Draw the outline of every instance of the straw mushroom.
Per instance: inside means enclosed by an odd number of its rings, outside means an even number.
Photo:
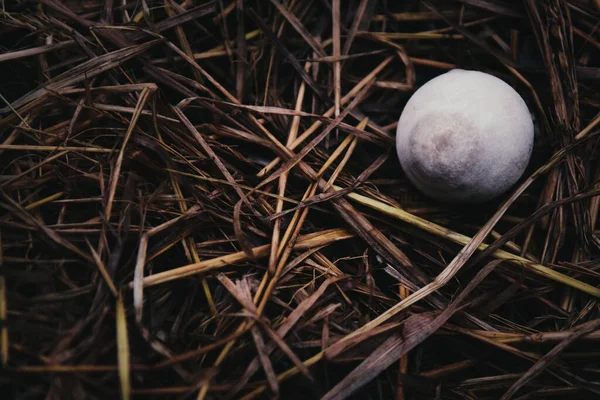
[[[513,88],[499,78],[482,72],[454,69],[431,80],[415,92],[409,100],[400,117],[397,129],[396,143],[398,156],[403,170],[415,187],[428,196],[437,200],[458,203],[481,203],[498,196],[514,185],[524,172],[531,156],[534,138],[534,129],[531,115],[523,99]]]

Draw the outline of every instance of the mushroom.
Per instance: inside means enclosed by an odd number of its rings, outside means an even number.
[[[396,146],[400,163],[405,173],[414,186],[426,195],[440,201],[458,203],[481,203],[498,196],[507,190],[519,180],[528,165],[531,156],[534,138],[534,129],[531,115],[523,99],[513,88],[499,78],[482,72],[454,69],[427,82],[412,95],[401,114],[397,129]]]

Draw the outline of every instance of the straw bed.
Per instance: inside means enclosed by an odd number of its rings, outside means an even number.
[[[600,394],[600,269],[598,136],[600,132],[600,3],[583,0],[466,1],[288,0],[122,0],[19,0],[0,3],[0,392],[5,399],[344,399],[596,399]],[[455,67],[492,73],[512,85],[526,99],[536,126],[535,150],[525,175],[507,194],[485,204],[466,206],[437,203],[418,193],[403,173],[394,150],[396,123],[411,94],[428,80]]]

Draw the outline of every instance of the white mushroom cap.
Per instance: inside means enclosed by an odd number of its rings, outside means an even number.
[[[524,101],[514,89],[502,80],[483,72],[455,69],[430,80],[415,92],[406,105],[399,119],[396,141],[398,157],[404,171],[412,183],[425,194],[437,200],[452,202],[475,203],[489,200],[508,190],[522,175],[528,164],[533,149],[534,129],[531,115]]]

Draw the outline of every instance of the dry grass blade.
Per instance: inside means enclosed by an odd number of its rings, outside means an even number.
[[[139,97],[135,110],[116,160],[114,169],[109,182],[109,190],[104,213],[107,220],[111,220],[112,209],[117,187],[124,158],[126,147],[130,139],[137,122],[146,103],[149,97],[156,89],[156,85],[149,85],[143,89]]]
[[[583,336],[600,328],[600,320],[595,320],[578,327],[572,332],[549,352],[535,364],[512,385],[500,399],[501,400],[508,400],[512,398],[517,391],[542,372],[570,345]]]
[[[210,158],[217,166],[223,175],[231,184],[239,196],[246,204],[250,205],[246,197],[247,197],[238,186],[237,186],[233,177],[222,162],[203,137],[179,108],[174,107],[173,110],[182,122],[198,142],[202,148],[208,155]]]
[[[447,308],[438,315],[432,315],[423,313],[409,317],[402,328],[402,335],[395,335],[388,339],[374,352],[370,355],[355,369],[325,395],[322,399],[343,399],[368,382],[393,363],[444,325],[458,309],[460,304],[483,280],[501,261],[493,261],[477,273],[475,277]]]
[[[249,292],[244,290],[248,286],[241,284],[247,281],[240,281],[237,285],[233,282],[223,273],[219,273],[216,277],[221,283],[223,286],[236,300],[247,311],[249,315],[256,315],[257,310],[255,305]]]
[[[249,256],[243,251],[199,262],[149,276],[143,279],[143,285],[146,287],[152,286],[197,274],[215,270],[230,265],[246,261]],[[333,243],[334,242],[347,239],[354,236],[348,232],[340,229],[341,230],[333,230],[317,232],[299,237],[297,242],[294,246],[295,249],[308,249]],[[264,257],[269,254],[270,245],[263,245],[252,249],[253,253],[256,257]]]
[[[11,108],[8,107],[0,109],[0,114],[8,113],[12,108],[17,109],[42,96],[50,94],[59,90],[93,77],[104,72],[114,69],[132,58],[140,55],[156,44],[161,40],[154,40],[141,45],[132,46],[99,56],[88,61],[56,77],[43,87],[32,92],[11,103]]]
[[[355,193],[348,193],[348,197],[362,204],[393,217],[406,222],[425,231],[462,245],[466,245],[473,239],[464,235],[452,231],[448,229],[413,215],[403,210]],[[525,268],[532,272],[566,285],[570,286],[596,297],[600,297],[600,289],[560,273],[545,266],[531,261],[521,256],[499,249],[492,252],[492,256],[515,265],[520,268]],[[484,250],[489,246],[482,242],[477,249]],[[333,187],[337,190],[341,190],[341,187]]]
[[[320,399],[325,400],[337,400],[346,398],[371,380],[400,357],[398,356],[418,344],[423,328],[432,321],[433,315],[418,314],[410,317],[400,327],[402,331],[402,335],[396,334],[389,338],[374,351],[355,369]]]
[[[132,285],[133,289],[133,302],[136,315],[136,322],[140,323],[142,319],[143,305],[143,287],[144,270],[148,256],[147,252],[148,244],[150,238],[175,225],[185,218],[195,215],[199,211],[199,206],[193,206],[186,211],[185,213],[166,222],[150,229],[141,236],[139,244]]]
[[[332,0],[332,11],[333,43],[333,56],[338,58],[341,54],[340,31],[340,0]],[[341,65],[340,61],[335,61],[333,67],[334,78],[333,80],[335,116],[338,117],[340,113],[341,91]]]
[[[344,277],[328,278],[315,292],[301,302],[289,315],[280,327],[276,330],[275,334],[282,338],[286,336],[303,315],[308,312],[331,284],[344,278]],[[235,385],[230,394],[230,397],[235,396],[248,382],[251,377],[255,374],[258,369],[259,363],[258,359],[255,358],[248,366],[239,382]],[[274,345],[270,345],[267,349],[267,354],[269,354],[277,347]]]
[[[300,20],[284,6],[276,0],[270,0],[271,2],[277,9],[281,14],[290,24],[302,37],[315,53],[320,56],[326,56],[325,52],[321,46],[304,26]]]
[[[250,260],[255,260],[256,258],[252,247],[246,236],[243,231],[242,226],[241,217],[240,219],[241,208],[244,200],[247,201],[245,195],[244,198],[239,200],[234,207],[233,224],[234,234],[238,243],[244,252]]]
[[[333,360],[341,354],[351,348],[358,345],[362,342],[381,334],[396,330],[401,327],[412,326],[416,322],[418,327],[420,325],[419,321],[424,322],[424,319],[414,318],[411,319],[412,315],[403,322],[385,324],[373,329],[364,332],[356,336],[349,340],[343,341],[339,341],[328,347],[322,356],[329,360]]]
[[[18,59],[26,57],[30,57],[66,48],[74,45],[75,41],[70,40],[55,44],[47,45],[18,51],[10,52],[5,53],[0,55],[0,62],[4,62]]]
[[[254,9],[250,8],[247,11],[249,15],[262,31],[282,54],[302,78],[305,83],[321,98],[328,98],[323,91],[303,68],[297,59],[283,44],[269,28],[264,23]]]
[[[87,254],[67,240],[62,237],[57,233],[30,215],[25,208],[18,204],[4,193],[0,191],[0,194],[5,202],[0,204],[1,206],[19,218],[24,222],[34,228],[34,230],[42,234],[43,237],[50,242],[66,249],[77,255],[88,262],[93,263],[93,259]]]
[[[176,25],[176,33],[181,46],[183,50],[188,56],[193,57],[193,52],[183,29],[181,25]],[[180,10],[180,7],[176,3],[165,0],[165,9],[170,20],[173,20],[176,14],[174,9],[178,9],[178,11],[183,11],[184,14],[186,10]],[[192,72],[194,76],[197,81],[202,81],[202,77],[198,70],[193,70]],[[199,18],[202,15],[198,15]]]
[[[339,124],[352,110],[355,107],[363,100],[370,88],[373,81],[371,81],[357,95],[341,114],[340,114],[318,135],[312,140],[296,155],[290,159],[275,172],[262,182],[259,188],[276,179],[283,174],[287,172],[303,159],[304,155],[305,156],[330,134]]]
[[[279,396],[279,388],[276,376],[271,363],[265,351],[265,345],[261,335],[256,326],[251,328],[252,336],[254,340],[257,350],[259,359],[264,370],[273,396],[277,399]]]
[[[420,1],[428,8],[437,14],[455,30],[459,32],[471,41],[487,51],[489,53],[503,63],[515,67],[514,63],[509,57],[493,48],[487,43],[483,40],[458,24],[451,21],[448,17],[444,15],[430,2],[425,0]],[[438,38],[438,36],[447,37],[443,34],[424,34],[427,35],[434,35],[434,37]]]
[[[488,1],[484,0],[459,0],[460,2],[471,5],[502,15],[510,16],[520,18],[522,18],[522,13],[507,5],[501,4],[497,2]]]
[[[349,53],[352,43],[362,21],[365,16],[365,12],[369,4],[369,0],[361,0],[360,4],[358,8],[354,17],[354,20],[346,38],[344,43],[344,47],[341,53],[342,55],[346,55]]]
[[[388,57],[359,82],[355,85],[353,89],[341,98],[341,104],[344,105],[354,97],[370,82],[387,66],[390,64],[393,59],[392,57]],[[295,140],[290,144],[290,150],[294,150],[299,145],[305,141],[311,135],[322,125],[322,122],[318,121],[314,123]],[[280,158],[275,158],[257,174],[260,178],[271,170],[277,163],[281,161]],[[322,115],[325,117],[332,117],[336,108],[330,107],[327,112]]]
[[[115,298],[118,297],[118,293],[110,275],[100,257],[89,241],[87,241],[88,246],[93,258],[96,265],[106,284]]]
[[[117,340],[118,366],[122,400],[128,400],[130,397],[131,386],[130,375],[130,349],[128,335],[127,321],[122,297],[119,293],[116,303],[116,332]]]
[[[277,333],[272,330],[266,323],[261,324],[263,328],[271,339],[281,350],[293,363],[303,375],[309,379],[314,382],[314,378],[308,369],[285,342],[282,338],[279,337]],[[268,352],[269,348],[267,346],[266,351]]]
[[[0,348],[2,363],[2,365],[6,367],[8,363],[9,357],[9,346],[8,327],[4,326],[7,321],[7,312],[8,308],[7,303],[7,291],[6,282],[4,276],[0,276],[0,322],[4,325],[0,329]]]
[[[63,146],[44,146],[22,145],[9,145],[0,145],[0,150],[17,151],[44,151],[49,152],[62,151],[77,152],[102,153],[112,153],[116,150],[110,149],[89,147]]]
[[[144,269],[146,262],[149,236],[147,233],[141,236],[137,257],[133,280],[132,284],[133,288],[133,302],[136,315],[136,320],[139,324],[142,320],[143,304],[143,287]]]

